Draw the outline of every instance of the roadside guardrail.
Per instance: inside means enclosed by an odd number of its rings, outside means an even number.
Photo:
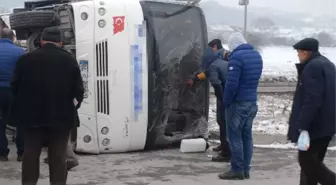
[[[291,93],[295,92],[296,84],[296,82],[260,82],[259,85],[258,89],[258,93]],[[212,87],[210,89],[211,94],[212,93],[214,93],[214,91]]]

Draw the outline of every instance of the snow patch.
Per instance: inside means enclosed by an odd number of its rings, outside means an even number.
[[[272,135],[286,135],[288,130],[288,120],[290,115],[292,103],[293,96],[289,94],[274,94],[270,95],[264,94],[258,94],[258,113],[254,121],[252,131]],[[218,131],[219,127],[216,121],[216,100],[215,96],[211,96],[210,100],[209,119],[209,131]]]
[[[297,146],[293,143],[285,143],[275,142],[271,144],[261,145],[254,145],[254,147],[259,148],[264,148],[279,149],[297,149]]]
[[[328,150],[336,151],[336,146],[332,146],[334,147],[328,147]]]
[[[255,119],[253,124],[253,128],[252,128],[254,132],[260,132],[266,134],[275,135],[279,134],[282,135],[286,135],[288,130],[288,122],[291,110],[293,96],[289,94],[274,94],[270,95],[266,94],[258,94],[258,113]]]
[[[298,150],[298,149],[295,143],[289,143],[291,142],[285,143],[278,142],[274,142],[271,144],[254,144],[255,149],[256,148],[260,148],[275,149],[293,149]],[[336,146],[331,146],[333,147],[328,147],[328,150],[335,151],[336,151]],[[218,140],[210,140],[210,142],[219,144],[221,142]]]
[[[254,147],[259,148],[264,148],[279,149],[294,149],[298,150],[297,146],[295,145],[297,144],[292,143],[288,143],[282,144],[284,143],[276,143],[278,142],[266,145],[254,145]],[[333,147],[328,147],[328,150],[335,151],[336,151],[336,146],[331,146]]]

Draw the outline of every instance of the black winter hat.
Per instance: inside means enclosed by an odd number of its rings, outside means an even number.
[[[56,27],[49,27],[44,29],[41,36],[41,40],[53,42],[60,42],[62,41],[61,36],[61,32],[59,28],[55,26]]]
[[[319,48],[319,44],[318,40],[317,40],[313,38],[306,38],[302,40],[295,44],[293,47],[295,50],[300,50],[307,51],[318,52]]]

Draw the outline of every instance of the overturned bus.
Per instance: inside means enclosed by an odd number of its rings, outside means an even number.
[[[208,138],[207,122],[209,102],[209,87],[206,82],[195,84],[191,89],[185,83],[199,68],[201,60],[201,54],[207,42],[206,22],[202,10],[194,3],[173,1],[169,2],[129,0],[89,0],[85,1],[65,0],[45,0],[25,2],[25,8],[15,9],[10,18],[11,27],[15,30],[18,40],[27,40],[27,47],[30,52],[39,47],[41,33],[44,28],[58,25],[62,32],[64,49],[74,54],[78,60],[85,88],[85,98],[79,111],[80,125],[77,136],[76,151],[95,154],[134,151],[169,145],[177,143],[186,138]]]

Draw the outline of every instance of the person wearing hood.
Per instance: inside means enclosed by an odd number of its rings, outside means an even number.
[[[257,112],[257,90],[263,67],[263,62],[260,53],[254,49],[252,45],[248,44],[244,37],[241,33],[233,33],[229,38],[228,45],[231,52],[228,57],[229,61],[228,72],[225,85],[223,102],[226,112],[226,116],[228,140],[230,147],[232,156],[231,159],[231,169],[227,172],[220,174],[218,178],[229,180],[241,180],[250,178],[250,165],[253,151],[252,130],[252,124]]]
[[[217,101],[217,121],[219,125],[220,131],[220,139],[221,143],[219,147],[214,148],[215,151],[220,152],[215,156],[211,160],[218,162],[230,162],[231,155],[228,143],[226,137],[225,111],[222,104],[223,92],[226,79],[228,62],[220,59],[209,45],[205,50],[203,56],[201,66],[202,71],[195,74],[194,78],[187,81],[187,83],[191,86],[194,81],[202,81],[208,79],[213,87],[215,92],[215,94]]]
[[[288,139],[292,142],[297,143],[301,131],[306,131],[309,133],[310,141],[310,145],[308,151],[299,151],[299,163],[301,168],[300,185],[317,185],[318,183],[324,185],[336,185],[336,174],[326,167],[323,163],[327,148],[335,133],[336,128],[335,125],[336,120],[335,115],[336,110],[335,107],[336,81],[335,83],[336,73],[335,65],[329,60],[318,52],[319,42],[315,39],[311,38],[307,38],[302,40],[293,46],[297,52],[300,63],[296,65],[298,73],[298,81],[293,101],[292,110],[289,121]]]

